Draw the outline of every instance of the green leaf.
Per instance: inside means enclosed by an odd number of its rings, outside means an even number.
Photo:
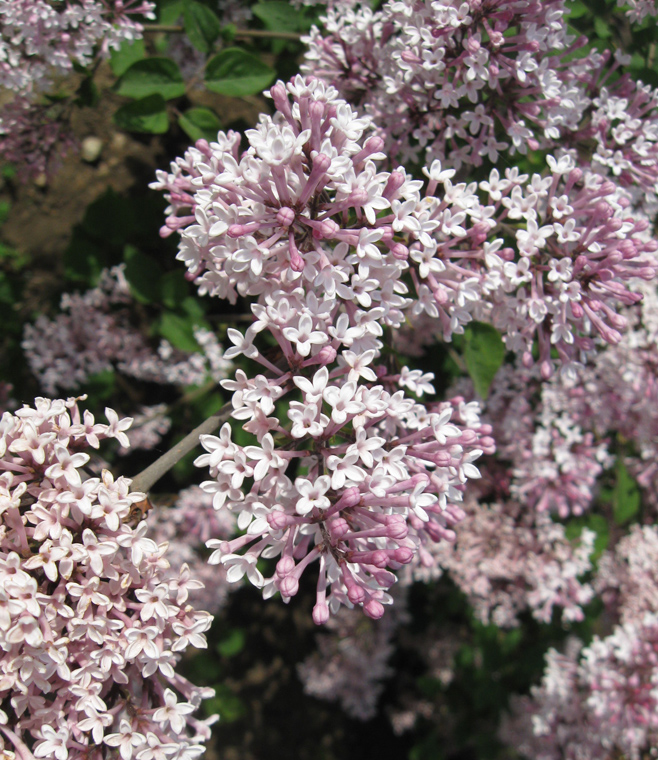
[[[618,457],[616,467],[616,479],[612,499],[614,519],[618,525],[622,525],[635,517],[638,513],[640,508],[641,496],[640,491],[635,481],[629,473],[621,457]]]
[[[175,270],[164,275],[161,280],[161,297],[162,301],[167,308],[177,309],[185,298],[188,297],[189,290],[187,281],[181,271]]]
[[[190,352],[198,352],[200,348],[194,337],[194,329],[196,325],[195,321],[189,317],[184,317],[170,311],[164,311],[158,325],[158,333],[176,348]]]
[[[5,200],[0,200],[0,226],[7,220],[11,207],[11,203]]]
[[[221,123],[215,112],[207,108],[199,107],[197,108],[191,108],[179,116],[178,123],[183,130],[192,140],[196,141],[203,138],[210,142],[216,141],[218,132],[221,127]]]
[[[216,645],[216,651],[222,656],[228,658],[240,653],[243,649],[245,644],[245,635],[243,630],[237,628],[230,631],[229,635]]]
[[[147,304],[155,302],[159,300],[161,273],[158,263],[151,257],[142,253],[133,246],[127,245],[124,250],[124,259],[126,263],[125,276],[131,288],[131,292],[137,301]]]
[[[608,25],[604,19],[599,16],[594,16],[594,29],[597,36],[601,39],[607,39],[611,37],[612,33]]]
[[[158,23],[169,26],[176,24],[184,12],[185,0],[161,0],[158,4]]]
[[[246,708],[240,699],[232,693],[230,687],[223,683],[213,684],[216,696],[203,702],[203,708],[207,715],[220,714],[221,720],[225,723],[230,723],[235,721],[244,716],[246,712]]]
[[[115,76],[119,77],[125,73],[134,63],[145,58],[146,54],[144,40],[141,39],[133,41],[127,40],[122,43],[118,50],[113,50],[110,56],[110,66]]]
[[[202,53],[207,54],[211,52],[221,32],[221,23],[218,17],[210,8],[195,0],[190,0],[186,5],[184,11],[184,24],[186,33],[192,45]]]
[[[118,94],[135,99],[142,98],[152,95],[160,95],[166,100],[182,96],[185,92],[185,84],[177,64],[172,59],[163,57],[154,57],[136,61],[126,71],[118,82],[115,89]]]
[[[309,28],[310,24],[305,21],[303,11],[295,8],[289,3],[278,0],[274,0],[270,2],[260,2],[251,7],[253,15],[260,19],[268,30],[279,31],[293,32]]]
[[[261,60],[240,48],[227,48],[211,59],[206,66],[205,79],[207,88],[214,92],[228,96],[238,97],[260,93],[265,88],[273,81],[276,72]]]
[[[472,322],[465,328],[464,337],[464,357],[468,372],[474,384],[475,390],[481,398],[486,399],[491,384],[496,373],[504,361],[505,353],[505,347],[499,332],[492,326],[484,323]]]
[[[591,513],[584,516],[571,519],[565,526],[565,536],[570,542],[578,539],[582,532],[583,528],[587,528],[596,534],[591,561],[595,564],[602,554],[607,548],[609,543],[609,527],[608,522],[604,516],[599,514]]]
[[[574,0],[566,4],[566,11],[568,15],[568,19],[571,20],[577,19],[589,13],[590,12],[586,5],[580,0]]]
[[[167,26],[176,24],[183,15],[186,0],[158,0],[158,23]]]
[[[145,98],[127,104],[118,109],[113,118],[116,125],[121,128],[130,131],[143,133],[160,134],[167,132],[169,125],[165,101],[161,95],[152,95]]]

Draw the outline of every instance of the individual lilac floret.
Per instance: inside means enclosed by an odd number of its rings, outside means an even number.
[[[6,747],[21,757],[85,760],[114,757],[118,750],[122,758],[146,760],[176,753],[179,758],[197,758],[209,736],[208,724],[191,715],[212,690],[195,687],[173,669],[188,646],[204,647],[211,616],[186,604],[185,586],[191,582],[184,570],[173,574],[165,557],[167,546],[150,540],[138,505],[147,497],[141,493],[130,493],[130,480],[103,471],[101,478],[89,476],[85,468],[91,457],[87,452],[105,438],[116,438],[124,445],[131,418],[121,420],[112,409],[105,410],[110,424],[97,423],[87,410],[82,417],[75,398],[67,401],[37,398],[34,408],[26,406],[0,419],[0,625],[0,731]]]

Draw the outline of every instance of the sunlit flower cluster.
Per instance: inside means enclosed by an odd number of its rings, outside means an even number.
[[[34,407],[24,406],[13,414],[6,412],[0,421],[0,513],[2,524],[0,544],[0,699],[0,730],[6,747],[21,757],[71,759],[111,757],[117,747],[123,758],[145,760],[173,755],[190,760],[202,753],[209,734],[208,724],[191,715],[211,690],[197,688],[173,670],[183,651],[190,646],[204,647],[210,616],[187,605],[189,575],[184,569],[171,574],[166,557],[167,544],[157,544],[146,535],[147,523],[140,519],[144,493],[130,493],[130,480],[103,471],[101,477],[91,477],[87,469],[101,440],[113,437],[126,446],[131,418],[120,419],[112,409],[105,410],[109,424],[97,423],[88,410],[81,414],[75,398],[67,401],[38,398]]]

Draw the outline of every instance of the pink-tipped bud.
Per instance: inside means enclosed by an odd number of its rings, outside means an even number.
[[[386,536],[395,540],[401,540],[407,537],[408,533],[408,527],[404,519],[401,515],[389,515],[386,520]]]
[[[295,562],[293,558],[288,555],[284,555],[278,562],[276,566],[276,573],[279,577],[283,578],[294,570],[295,566]]]
[[[361,500],[361,493],[358,487],[354,486],[344,491],[339,501],[341,508],[352,508],[357,506]]]
[[[281,207],[277,213],[277,222],[281,227],[287,228],[291,226],[295,220],[295,212],[291,208],[285,207]]]
[[[321,625],[326,624],[329,618],[329,610],[328,605],[324,602],[317,602],[313,609],[312,616],[313,620],[316,625]]]
[[[350,527],[346,520],[342,518],[336,518],[330,522],[330,530],[332,535],[336,540],[340,540],[350,531]]]
[[[390,250],[394,257],[395,258],[402,261],[407,260],[409,255],[409,250],[406,246],[401,243],[396,243],[390,246]]]
[[[382,604],[375,600],[371,599],[363,606],[364,612],[367,616],[371,618],[376,620],[381,618],[384,614],[384,608]]]
[[[401,53],[400,57],[404,62],[414,64],[421,64],[422,60],[415,54],[409,50],[405,50]]]
[[[551,362],[548,360],[544,360],[540,365],[540,371],[542,379],[547,380],[552,376],[553,372],[553,368]]]
[[[320,174],[325,173],[329,168],[331,164],[331,158],[325,154],[319,152],[313,159],[312,169],[312,173],[315,174],[316,172]]]
[[[228,236],[232,238],[239,238],[245,234],[245,229],[244,225],[238,224],[233,224],[229,226],[227,232]]]
[[[336,349],[331,346],[324,346],[318,353],[314,358],[322,365],[332,364],[335,361],[337,353]]]
[[[377,550],[372,553],[370,560],[370,564],[372,564],[376,567],[383,569],[388,565],[390,560],[389,553],[383,550]]]
[[[408,564],[412,559],[414,555],[413,551],[409,548],[405,547],[400,547],[393,552],[392,557],[393,560],[401,564]]]
[[[277,510],[268,514],[266,519],[270,527],[274,530],[283,530],[291,524],[289,516],[281,511]]]
[[[282,595],[286,597],[292,597],[298,592],[299,588],[299,584],[297,579],[292,575],[288,575],[279,581],[278,587]]]
[[[384,190],[382,194],[384,198],[386,198],[390,200],[396,196],[398,190],[405,183],[405,177],[404,173],[396,170],[391,173]],[[382,142],[382,148],[383,146],[383,140]]]
[[[363,588],[359,585],[355,583],[349,587],[347,595],[349,600],[354,604],[359,604],[363,602],[365,598],[365,592]]]

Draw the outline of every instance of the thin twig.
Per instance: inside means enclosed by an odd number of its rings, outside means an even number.
[[[232,404],[228,403],[208,418],[173,447],[132,479],[131,490],[135,492],[148,492],[153,485],[187,454],[198,445],[200,436],[212,433],[224,422],[229,418],[232,410]]]

